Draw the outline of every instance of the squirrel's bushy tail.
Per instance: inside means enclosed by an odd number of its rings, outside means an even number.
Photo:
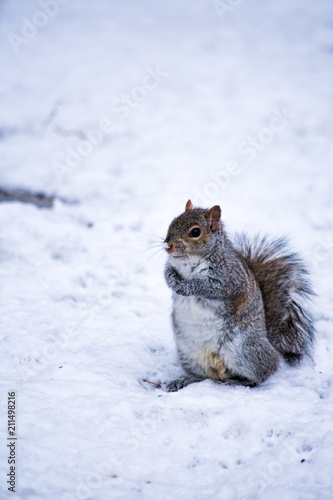
[[[291,365],[298,362],[304,354],[311,354],[311,349],[314,337],[314,327],[311,314],[304,309],[303,303],[314,294],[308,278],[308,273],[302,261],[298,255],[289,251],[287,241],[283,238],[275,240],[271,240],[266,237],[261,239],[257,236],[251,243],[245,235],[238,235],[235,247],[237,251],[253,273],[260,287],[264,303],[268,337],[271,343],[284,357]]]

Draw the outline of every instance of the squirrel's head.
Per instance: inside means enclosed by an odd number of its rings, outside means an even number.
[[[219,206],[215,205],[210,209],[194,208],[190,199],[185,206],[185,212],[171,222],[167,235],[164,241],[166,250],[171,257],[178,258],[184,258],[195,255],[198,256],[204,255],[213,244],[216,237],[222,227],[221,216],[221,210]]]

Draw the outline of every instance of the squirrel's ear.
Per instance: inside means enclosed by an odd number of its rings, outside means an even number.
[[[207,212],[206,217],[206,218],[210,225],[212,231],[213,231],[217,230],[221,223],[221,210],[220,206],[216,205],[215,205]]]
[[[193,209],[193,205],[191,201],[192,200],[188,200],[186,204],[185,211],[188,211]]]

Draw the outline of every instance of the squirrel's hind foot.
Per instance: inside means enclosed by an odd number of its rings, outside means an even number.
[[[176,392],[181,389],[193,383],[197,383],[206,379],[202,377],[198,377],[190,375],[185,375],[180,377],[169,382],[165,387],[167,392]],[[238,378],[228,378],[221,380],[211,379],[217,382],[226,385],[232,386],[239,385],[252,388],[257,386],[258,384],[248,379],[239,377]]]
[[[196,383],[201,381],[205,379],[201,377],[197,377],[190,375],[185,375],[180,377],[169,382],[166,386],[166,391],[169,392],[176,392],[181,389],[193,383]]]
[[[221,381],[217,381],[217,382],[222,384],[231,386],[240,385],[252,388],[257,386],[258,384],[245,378],[228,378]]]

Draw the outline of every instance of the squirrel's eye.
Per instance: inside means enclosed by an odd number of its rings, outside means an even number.
[[[198,238],[201,234],[201,229],[198,227],[196,227],[192,229],[189,233],[189,237],[192,238]]]

